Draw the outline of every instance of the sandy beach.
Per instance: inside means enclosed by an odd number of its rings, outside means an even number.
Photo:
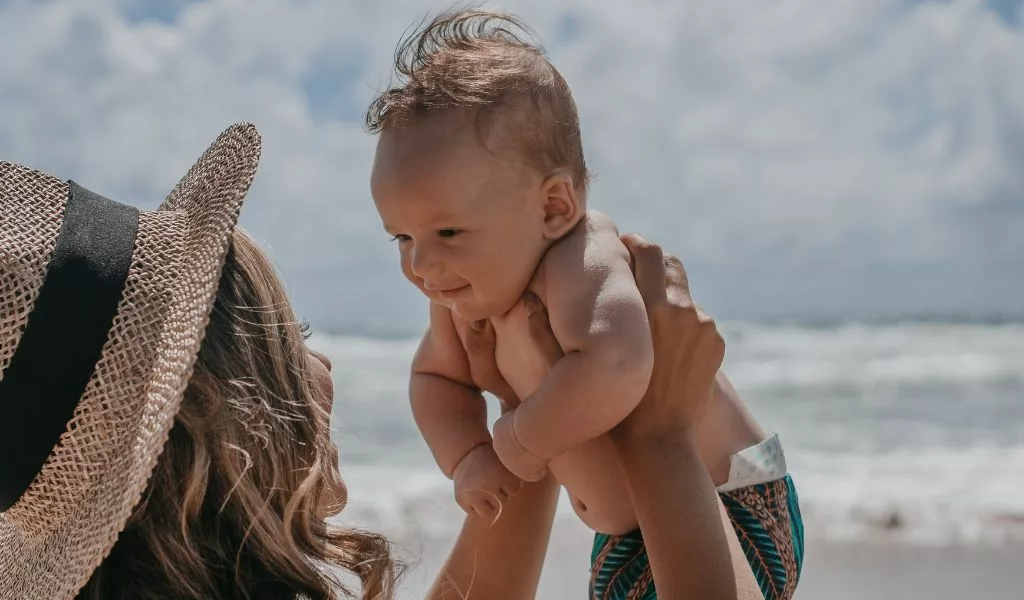
[[[866,598],[881,600],[925,599],[934,600],[1019,600],[1024,597],[1024,545],[997,547],[964,547],[928,548],[886,545],[869,543],[839,544],[812,543],[808,547],[806,568],[795,600],[860,600]]]
[[[835,543],[812,540],[808,540],[807,557],[796,600],[964,600],[1019,600],[1024,597],[1024,544],[993,547],[954,546],[938,548],[871,542]],[[589,532],[570,518],[563,518],[557,523],[538,596],[538,600],[586,599],[590,542]],[[450,536],[425,536],[400,542],[400,550],[412,563],[403,584],[400,599],[420,599],[436,573],[452,541]]]

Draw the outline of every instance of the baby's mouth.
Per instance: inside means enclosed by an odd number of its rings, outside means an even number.
[[[448,290],[437,290],[435,293],[446,299],[452,299],[458,296],[463,292],[468,290],[470,286],[469,285],[465,285],[460,287],[447,289]]]

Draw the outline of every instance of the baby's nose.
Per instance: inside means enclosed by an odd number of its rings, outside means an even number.
[[[411,270],[417,277],[428,280],[433,276],[440,274],[444,267],[432,252],[414,250],[410,266]]]

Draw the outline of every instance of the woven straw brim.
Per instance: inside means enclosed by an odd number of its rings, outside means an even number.
[[[253,126],[239,123],[222,133],[176,186],[159,211],[141,213],[132,260],[117,313],[93,375],[65,433],[30,488],[10,510],[0,515],[0,600],[60,600],[73,598],[110,551],[141,496],[168,436],[186,388],[208,322],[229,243],[244,198],[254,177],[260,154],[260,136]],[[17,269],[0,269],[0,370],[7,367],[44,278],[68,196],[68,184],[40,172],[0,162],[1,243],[3,249],[23,249]]]

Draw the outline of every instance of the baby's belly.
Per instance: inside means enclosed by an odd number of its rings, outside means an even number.
[[[625,534],[636,529],[638,524],[622,466],[609,437],[605,434],[549,462],[549,467],[552,473],[568,492],[575,512],[587,526],[598,532],[615,535]]]
[[[592,530],[618,536],[634,530],[639,526],[627,485],[626,476],[618,455],[608,435],[604,435],[551,461],[549,466],[554,476],[567,490],[576,513]],[[728,479],[730,456],[764,440],[767,436],[749,413],[725,394],[717,393],[712,399],[709,409],[697,428],[698,452],[716,487]],[[665,477],[675,476],[666,472]]]

